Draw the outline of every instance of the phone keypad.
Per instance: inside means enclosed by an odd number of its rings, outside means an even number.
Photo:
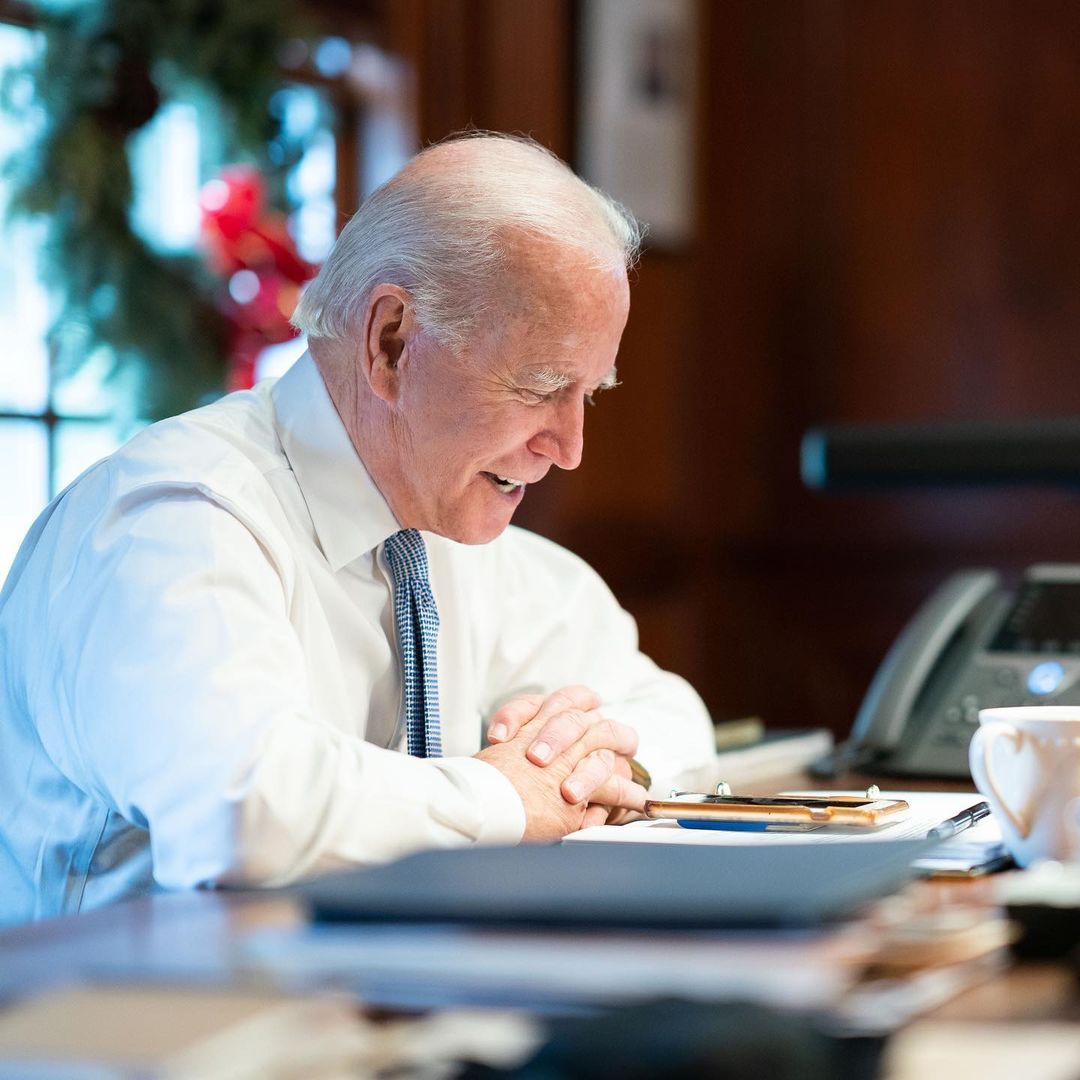
[[[940,724],[932,739],[939,744],[956,744],[970,738],[971,731],[978,723],[980,710],[985,708],[1045,703],[1049,694],[1038,695],[1031,692],[1025,682],[1029,672],[1027,666],[981,666],[978,670],[978,683],[973,692],[971,688],[959,699],[946,700],[939,708]],[[1061,693],[1074,683],[1075,672],[1063,671],[1061,680],[1053,694],[1060,700]]]
[[[1034,652],[1023,655],[991,655],[984,652],[976,655],[974,663],[962,672],[962,680],[956,679],[957,671],[950,672],[929,689],[918,711],[921,723],[912,732],[911,750],[903,763],[903,771],[915,775],[963,776],[967,770],[967,750],[982,709],[1047,703],[1080,705],[1080,658],[1061,653],[1050,656]],[[1049,680],[1037,681],[1035,688],[1031,685],[1032,673],[1040,666],[1051,662],[1061,666],[1060,677],[1051,689]]]

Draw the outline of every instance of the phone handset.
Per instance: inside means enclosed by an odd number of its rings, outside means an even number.
[[[869,688],[852,730],[851,741],[883,751],[896,747],[911,715],[917,697],[950,641],[972,614],[981,601],[998,587],[1000,579],[996,571],[972,570],[953,575],[930,596],[890,649]]]
[[[893,644],[873,679],[857,715],[850,738],[835,751],[831,758],[816,764],[813,771],[826,775],[848,768],[858,768],[897,746],[911,717],[917,697],[952,639],[982,602],[1000,585],[999,574],[988,570],[971,570],[954,574],[930,596]]]

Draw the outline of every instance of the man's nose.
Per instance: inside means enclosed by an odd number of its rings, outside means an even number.
[[[571,398],[560,401],[556,412],[547,425],[529,441],[529,448],[534,452],[547,457],[560,468],[570,470],[577,468],[581,461],[583,449],[584,400]]]

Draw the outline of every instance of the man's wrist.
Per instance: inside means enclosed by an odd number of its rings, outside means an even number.
[[[526,815],[523,801],[512,783],[498,768],[477,757],[454,757],[439,760],[431,759],[433,763],[452,771],[455,781],[467,786],[479,810],[479,827],[473,842],[480,844],[516,844],[523,838],[526,825]]]

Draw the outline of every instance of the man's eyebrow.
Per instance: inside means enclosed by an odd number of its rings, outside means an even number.
[[[559,391],[573,384],[573,379],[568,375],[553,368],[538,368],[530,371],[525,374],[523,381],[543,391]],[[613,366],[601,379],[596,386],[597,391],[612,389],[619,384],[616,370]]]
[[[566,374],[549,367],[532,369],[525,374],[523,381],[539,389],[546,391],[556,391],[561,390],[572,384],[573,380]]]
[[[612,389],[619,385],[616,368],[612,367],[601,379],[596,388],[599,391]]]

